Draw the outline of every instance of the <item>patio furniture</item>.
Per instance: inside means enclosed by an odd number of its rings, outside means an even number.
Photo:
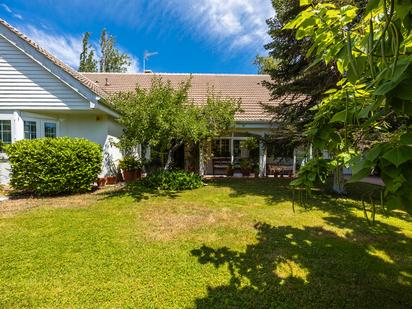
[[[286,165],[268,164],[267,165],[267,175],[273,175],[276,177],[284,177],[284,176],[288,177],[292,177],[293,175],[293,166]]]
[[[228,167],[230,163],[231,165],[231,158],[229,157],[220,157],[218,158],[214,158],[212,159],[213,171],[213,175],[216,175],[216,170],[222,170],[222,168],[225,174]]]

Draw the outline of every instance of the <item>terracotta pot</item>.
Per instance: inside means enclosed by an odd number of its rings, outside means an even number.
[[[242,175],[247,177],[250,176],[250,171],[248,170],[242,170]]]
[[[137,180],[137,171],[123,171],[123,177],[126,183],[127,182],[132,182]]]
[[[106,184],[106,178],[98,178],[98,186],[100,187],[104,187]]]
[[[116,176],[106,176],[106,183],[107,185],[111,185],[116,184],[117,179]]]

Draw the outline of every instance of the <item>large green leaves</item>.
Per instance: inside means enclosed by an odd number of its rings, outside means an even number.
[[[412,147],[403,145],[395,148],[387,152],[383,155],[383,158],[387,160],[393,164],[397,167],[398,167],[402,164],[410,160],[412,160]]]

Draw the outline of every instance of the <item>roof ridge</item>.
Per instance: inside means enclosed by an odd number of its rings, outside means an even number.
[[[226,73],[184,73],[162,72],[154,72],[152,73],[136,72],[87,72],[83,72],[80,74],[101,75],[105,74],[110,75],[148,75],[146,76],[155,75],[172,75],[179,76],[179,75],[183,76],[187,75],[206,76],[230,76],[251,77],[270,77],[270,75],[266,74],[248,74]]]
[[[87,88],[96,94],[103,97],[109,96],[106,92],[94,82],[82,74],[76,71],[72,68],[46,50],[37,43],[33,41],[27,36],[11,25],[3,19],[0,18],[0,24],[2,25],[12,32],[21,39],[31,46],[40,53],[47,58],[53,63],[58,66],[64,71],[70,75],[77,80]]]

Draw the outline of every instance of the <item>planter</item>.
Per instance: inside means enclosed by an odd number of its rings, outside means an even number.
[[[104,187],[106,184],[106,178],[98,178],[98,186],[100,187]]]
[[[123,171],[123,177],[125,182],[131,182],[136,181],[139,177],[139,180],[141,176],[141,172],[137,171]]]
[[[117,177],[115,176],[106,176],[105,181],[106,179],[106,185],[112,185],[116,184],[117,180]]]
[[[249,177],[250,175],[250,171],[248,170],[242,170],[242,175],[246,177]]]

